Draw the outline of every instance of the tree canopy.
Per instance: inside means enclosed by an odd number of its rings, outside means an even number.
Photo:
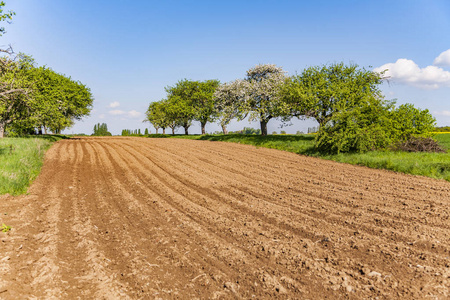
[[[267,123],[273,118],[288,116],[289,110],[287,105],[279,96],[280,89],[287,77],[281,67],[271,64],[265,64],[263,65],[258,65],[250,69],[246,72],[246,76],[244,80],[239,79],[233,82],[228,86],[223,86],[222,92],[218,93],[216,98],[226,102],[232,107],[231,111],[237,109],[240,111],[237,115],[248,116],[250,121],[257,120],[260,122],[262,136],[267,134]]]

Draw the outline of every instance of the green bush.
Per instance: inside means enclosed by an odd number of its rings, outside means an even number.
[[[435,125],[435,120],[428,110],[423,110],[416,108],[411,104],[405,104],[395,108],[394,103],[371,97],[357,106],[344,110],[340,110],[335,113],[329,122],[320,128],[316,140],[316,146],[318,150],[328,153],[355,152],[363,152],[384,149],[393,144],[406,141],[417,136],[430,137]]]

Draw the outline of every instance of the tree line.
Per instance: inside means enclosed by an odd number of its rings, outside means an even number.
[[[399,141],[404,141],[413,136],[429,136],[435,126],[435,120],[428,110],[418,109],[411,104],[395,105],[395,101],[386,100],[381,93],[380,86],[385,79],[384,74],[371,71],[353,64],[336,63],[328,65],[308,67],[299,74],[288,77],[281,67],[272,64],[258,65],[248,70],[244,78],[222,84],[217,80],[195,81],[184,79],[179,81],[173,86],[166,87],[167,98],[150,103],[145,117],[157,130],[162,128],[163,134],[168,127],[174,134],[176,127],[183,127],[186,135],[193,121],[199,121],[204,135],[207,122],[217,122],[221,125],[223,133],[227,134],[227,126],[233,119],[239,121],[248,117],[250,121],[259,121],[261,134],[267,136],[267,125],[270,120],[277,119],[285,123],[294,118],[313,118],[320,124],[316,137],[316,147],[324,151],[336,153],[354,151],[364,151],[385,148]]]
[[[32,57],[22,53],[16,54],[10,48],[0,50],[3,55],[0,59],[0,139],[4,136],[5,130],[11,135],[17,135],[33,133],[37,130],[45,133],[49,130],[55,133],[59,133],[64,129],[72,126],[74,122],[89,114],[92,107],[93,97],[89,88],[80,82],[57,72],[46,66],[38,66]],[[11,19],[13,12],[4,13],[2,9],[5,3],[0,1],[0,21]],[[0,36],[6,32],[3,26],[0,30]]]

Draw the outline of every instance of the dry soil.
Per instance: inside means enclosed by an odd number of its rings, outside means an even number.
[[[58,141],[47,153],[42,171],[25,196],[0,196],[0,221],[13,227],[9,233],[0,232],[0,299],[167,299],[262,298],[321,299],[447,299],[450,295],[450,182],[336,163],[280,151],[228,143],[174,139],[116,138],[84,138]]]

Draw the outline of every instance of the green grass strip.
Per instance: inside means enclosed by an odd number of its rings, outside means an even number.
[[[0,139],[0,195],[8,193],[12,195],[19,195],[25,193],[32,182],[38,175],[42,167],[45,151],[56,141],[67,137],[60,135],[45,135],[43,136],[32,136],[20,138],[4,138]]]

